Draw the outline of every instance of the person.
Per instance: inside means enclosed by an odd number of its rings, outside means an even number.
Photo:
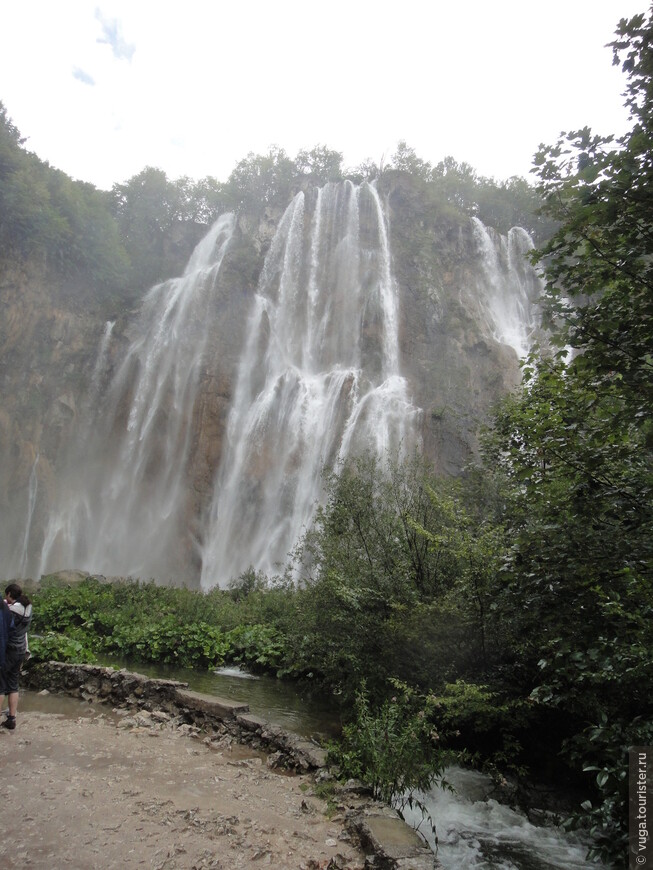
[[[8,605],[5,600],[0,600],[0,681],[5,664],[6,649],[8,644],[10,631],[14,629],[14,620]]]
[[[8,698],[8,714],[0,726],[11,730],[16,729],[16,718],[18,703],[19,673],[27,652],[27,634],[32,618],[32,604],[17,583],[10,583],[5,590],[6,597],[5,602],[13,621],[13,627],[9,627],[4,666],[0,672],[0,689]]]

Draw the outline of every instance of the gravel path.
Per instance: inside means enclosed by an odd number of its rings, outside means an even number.
[[[329,867],[361,870],[364,859],[348,840],[339,815],[327,819],[325,803],[313,795],[313,780],[307,776],[291,776],[267,769],[265,756],[238,745],[208,744],[162,722],[149,726],[127,722],[107,709],[70,701],[77,716],[20,708],[15,732],[0,729],[3,835],[0,839],[0,867],[9,870],[28,868],[94,870],[153,868],[169,870],[261,868],[316,870]]]

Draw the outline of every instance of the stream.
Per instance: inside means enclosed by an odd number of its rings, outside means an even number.
[[[444,870],[552,870],[579,870],[597,865],[586,860],[587,843],[574,833],[565,833],[559,827],[534,825],[524,813],[501,803],[491,797],[493,784],[489,777],[477,771],[451,767],[445,771],[445,778],[453,787],[453,792],[438,788],[419,796],[436,826],[438,840],[437,849],[434,835],[419,809],[405,809],[403,813],[405,819],[422,833],[436,853]]]
[[[112,657],[98,657],[98,664],[123,668],[154,678],[172,679],[188,683],[190,690],[248,704],[251,712],[293,732],[320,742],[334,737],[340,732],[340,718],[337,705],[317,693],[313,694],[308,687],[301,687],[290,681],[286,682],[267,675],[254,675],[236,666],[227,666],[209,670],[199,670],[173,665],[133,662]]]

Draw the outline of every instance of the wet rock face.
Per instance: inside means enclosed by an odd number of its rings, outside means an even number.
[[[400,344],[402,368],[412,387],[414,402],[424,409],[422,435],[425,452],[441,472],[455,475],[478,451],[477,432],[479,425],[487,420],[490,409],[495,401],[518,384],[520,377],[517,356],[513,348],[492,339],[471,302],[475,296],[481,268],[471,223],[444,217],[440,211],[422,200],[419,186],[409,177],[395,174],[386,185],[385,200],[389,215],[395,279],[399,285],[400,313]]]
[[[97,360],[107,322],[92,294],[50,284],[46,269],[37,263],[22,267],[0,264],[0,511],[4,519],[0,533],[0,574],[6,577],[36,575],[51,512],[67,494],[61,469],[74,462],[75,433],[90,420],[89,390],[98,388],[100,404],[134,337],[135,312],[124,312],[115,319],[102,379],[94,383]],[[477,428],[487,417],[491,404],[519,381],[516,351],[491,338],[472,302],[479,275],[479,252],[470,223],[452,217],[425,200],[412,179],[395,174],[379,185],[379,195],[387,222],[392,274],[398,290],[399,371],[407,380],[411,403],[422,409],[420,435],[424,450],[440,472],[456,475],[477,451]],[[211,324],[189,423],[185,482],[174,544],[160,558],[181,581],[198,577],[203,524],[212,501],[216,472],[225,450],[225,435],[252,299],[259,285],[263,262],[283,213],[268,209],[257,219],[240,216],[206,315]],[[361,350],[371,372],[380,372],[383,321],[371,304],[362,323]],[[109,424],[100,416],[90,421],[93,428],[109,426],[105,435],[109,446],[129,424],[130,394],[127,389]],[[373,236],[376,218],[369,200],[361,212],[361,241]],[[47,566],[48,571],[71,567],[107,572],[106,566],[68,563]],[[153,450],[148,473],[155,477],[167,454]],[[163,402],[154,425],[163,426],[175,409]]]

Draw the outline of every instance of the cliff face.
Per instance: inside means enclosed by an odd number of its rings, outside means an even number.
[[[52,285],[43,266],[4,264],[0,272],[0,503],[3,519],[0,535],[0,571],[7,579],[71,566],[104,573],[121,573],[126,564],[117,559],[115,572],[110,554],[128,548],[115,518],[101,512],[112,497],[122,499],[124,524],[144,523],[142,534],[152,533],[151,558],[132,563],[141,577],[193,580],[199,577],[217,473],[227,440],[238,442],[240,432],[227,433],[227,424],[244,368],[243,355],[251,326],[252,305],[265,279],[280,227],[289,217],[269,210],[257,221],[242,215],[236,222],[222,262],[200,290],[202,306],[187,315],[184,328],[188,351],[198,347],[197,362],[180,357],[167,383],[163,383],[161,359],[150,349],[156,341],[174,342],[180,320],[152,333],[148,317],[168,317],[179,301],[157,309],[166,292],[176,299],[176,284],[145,302],[140,312],[125,312],[109,325],[96,302],[83,289]],[[494,302],[478,303],[492,283],[514,280],[516,253],[497,237],[496,273],[488,277],[488,264],[471,221],[456,219],[427,201],[409,176],[390,175],[379,188],[391,257],[390,266],[397,295],[398,364],[414,408],[418,440],[440,471],[455,475],[477,450],[476,431],[494,401],[519,381],[516,351],[501,340]],[[371,200],[363,195],[357,239],[362,251],[355,262],[371,286],[382,281],[383,259],[370,237],[381,232]],[[373,356],[385,343],[383,314],[368,304],[363,317],[361,353],[371,360],[366,384],[383,363]],[[279,313],[275,307],[261,317],[251,369],[252,388],[264,386],[263,362],[277,333]],[[318,207],[307,193],[304,236],[299,236],[297,258],[305,257],[310,272],[309,229],[315,225]],[[241,482],[254,499],[266,485],[250,459]],[[283,292],[288,254],[266,292],[275,306]],[[108,531],[102,549],[87,539],[63,546],[82,526],[91,537],[100,526]],[[175,391],[187,370],[194,381],[188,408]],[[278,458],[273,444],[257,454],[257,464],[273,465]],[[134,435],[149,445],[138,464],[130,466],[134,452]],[[125,468],[122,494],[106,467]],[[304,446],[288,459],[288,469],[300,462]],[[146,394],[143,371],[152,366],[147,383],[158,393]],[[178,464],[179,480],[172,483],[166,470]],[[340,274],[344,258],[333,267],[338,282],[348,280]],[[344,237],[334,244],[332,257],[340,257]],[[139,403],[143,429],[139,430],[135,407]],[[103,519],[85,526],[91,513]]]
[[[93,369],[93,360],[103,327],[92,310],[76,305],[74,298],[66,298],[63,288],[51,285],[43,264],[23,264],[3,263],[0,273],[0,509],[3,519],[0,534],[0,550],[3,566],[11,566],[10,571],[21,573],[26,569],[26,526],[43,527],[49,504],[56,498],[56,468],[78,414],[79,405],[87,385],[87,373]]]
[[[477,432],[495,401],[518,385],[520,378],[516,348],[497,340],[491,333],[496,331],[479,312],[475,302],[482,290],[484,267],[471,221],[459,222],[422,199],[419,187],[410,176],[396,174],[389,182],[386,194],[390,219],[394,274],[398,285],[401,310],[401,363],[411,385],[415,403],[424,409],[422,437],[425,453],[441,472],[456,475],[478,450]]]

